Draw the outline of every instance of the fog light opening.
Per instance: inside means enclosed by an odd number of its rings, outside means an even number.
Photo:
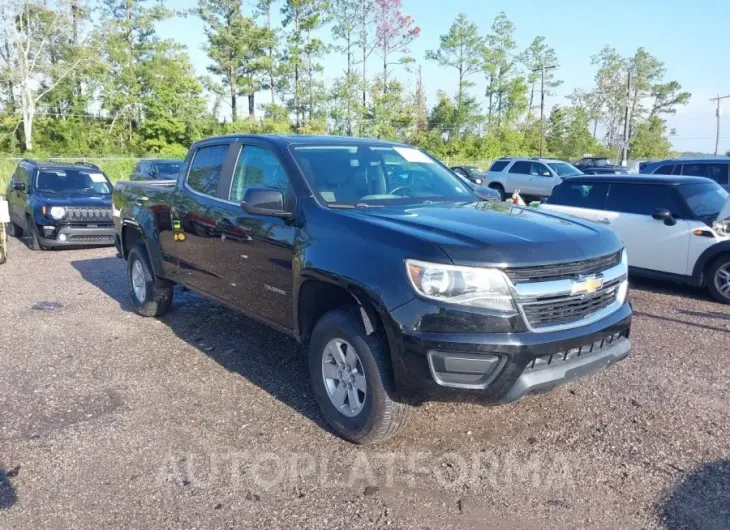
[[[60,234],[58,237],[59,241],[65,242],[67,239],[67,235],[65,234]]]

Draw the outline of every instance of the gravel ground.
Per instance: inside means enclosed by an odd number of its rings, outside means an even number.
[[[613,527],[730,528],[730,369],[730,311],[696,290],[664,284],[634,281],[633,355],[608,371],[505,407],[489,408],[471,404],[432,403],[417,409],[404,433],[381,447],[358,448],[333,436],[323,425],[308,386],[304,357],[295,342],[235,313],[177,289],[173,312],[161,319],[144,319],[130,312],[123,263],[111,248],[34,253],[13,239],[8,263],[0,267],[0,528],[72,527],[300,528],[475,528]]]

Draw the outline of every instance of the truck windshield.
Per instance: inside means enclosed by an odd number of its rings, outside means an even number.
[[[292,151],[312,189],[324,202],[340,204],[371,203],[376,204],[397,201],[408,203],[434,201],[470,201],[476,199],[473,191],[457,177],[423,152],[415,148],[396,146],[370,145],[364,144],[349,146],[325,145],[293,146]]]
[[[714,221],[728,199],[728,194],[722,187],[715,183],[702,183],[700,184],[687,184],[679,187],[680,193],[687,203],[692,212],[699,218],[705,220]]]
[[[111,194],[112,186],[106,175],[96,170],[91,169],[87,170],[75,169],[58,169],[56,170],[43,170],[39,171],[36,181],[36,190],[41,192],[54,193],[76,193],[92,195],[102,194]]]
[[[558,176],[563,177],[581,175],[582,173],[576,168],[570,164],[563,162],[556,162],[552,163],[548,163],[548,164]]]

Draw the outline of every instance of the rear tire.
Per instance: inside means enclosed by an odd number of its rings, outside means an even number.
[[[497,183],[494,183],[489,185],[490,188],[493,189],[498,192],[500,197],[500,201],[504,201],[505,199],[505,191],[502,185]]]
[[[325,420],[339,436],[356,444],[365,445],[383,442],[398,432],[407,422],[411,406],[397,399],[389,356],[382,340],[374,333],[367,335],[359,313],[356,308],[338,308],[327,313],[316,323],[309,346],[309,365],[312,388]],[[352,377],[352,383],[342,383],[348,379],[326,379],[325,371],[330,369],[341,378]],[[339,351],[349,355],[340,357],[342,364],[335,359],[337,344],[343,347]],[[336,405],[338,389],[346,396],[340,406]]]
[[[707,279],[707,286],[710,293],[717,301],[730,305],[730,253],[725,253],[714,260],[708,270]]]
[[[169,281],[160,279],[155,276],[149,261],[146,248],[140,244],[130,250],[127,260],[127,273],[130,295],[136,312],[142,316],[151,317],[163,316],[171,307],[173,296],[173,284]]]

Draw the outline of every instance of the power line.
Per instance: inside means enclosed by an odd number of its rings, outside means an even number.
[[[730,98],[730,95],[723,96],[721,97],[718,93],[717,97],[709,99],[712,103],[714,100],[717,104],[716,111],[716,134],[715,151],[714,153],[716,157],[718,155],[720,132],[720,127],[721,109],[720,104],[721,100],[725,99]]]

